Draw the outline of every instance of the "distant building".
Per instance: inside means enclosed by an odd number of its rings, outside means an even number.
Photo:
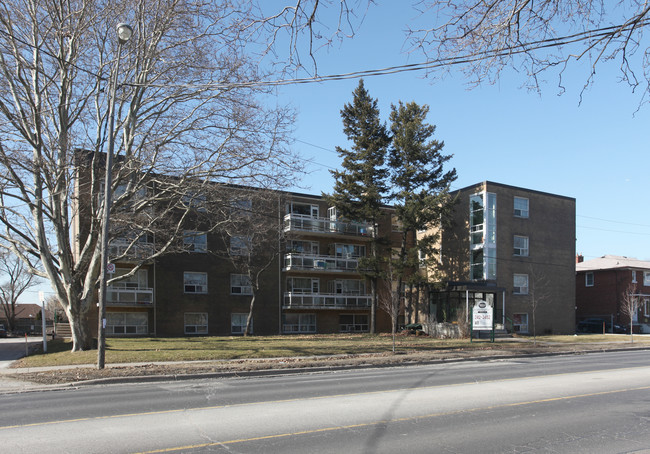
[[[606,255],[595,259],[584,261],[582,256],[576,256],[576,316],[578,321],[588,318],[601,318],[606,321],[610,329],[615,325],[629,326],[630,320],[622,309],[624,295],[629,289],[631,285],[635,288],[641,303],[638,311],[632,319],[636,331],[650,334],[650,262],[621,256]]]
[[[442,266],[436,283],[430,289],[429,313],[439,321],[454,323],[462,313],[466,313],[478,301],[486,301],[494,305],[496,321],[509,331],[525,334],[560,334],[573,333],[575,328],[575,199],[568,197],[486,181],[450,193],[457,200],[450,225],[442,229],[440,248]]]
[[[15,305],[15,324],[14,333],[25,334],[42,334],[42,306],[38,304],[24,303],[20,303]],[[46,321],[48,329],[53,325],[53,315],[51,311],[46,310]],[[1,323],[8,327],[7,319],[4,310],[0,309],[0,323]]]

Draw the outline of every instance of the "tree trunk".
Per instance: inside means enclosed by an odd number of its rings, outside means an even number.
[[[73,311],[68,304],[64,309],[66,313],[71,332],[72,340],[73,344],[71,352],[90,350],[94,348],[91,335],[88,329],[88,317],[87,311],[77,310]]]
[[[253,312],[256,296],[256,291],[254,288],[253,293],[253,295],[250,302],[249,311],[247,318],[246,325],[244,332],[244,337],[250,336],[251,332],[251,327],[253,316]]]

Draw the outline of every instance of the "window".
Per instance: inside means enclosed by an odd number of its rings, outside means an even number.
[[[114,289],[144,289],[148,288],[148,272],[144,269],[140,269],[132,276],[122,279],[111,284],[110,287]],[[133,269],[123,268],[116,268],[115,272],[114,277],[117,277],[125,275]]]
[[[124,313],[118,312],[107,312],[107,323],[106,332],[110,335],[133,335],[137,334],[141,335],[148,334],[148,314],[143,312],[128,312]]]
[[[514,235],[514,255],[517,256],[527,257],[529,254],[529,241],[528,237]]]
[[[365,257],[366,253],[366,248],[364,245],[344,244],[335,244],[335,256],[341,258],[356,258]]]
[[[231,294],[236,295],[252,295],[252,289],[251,282],[249,276],[242,274],[230,274],[231,288]]]
[[[637,280],[636,271],[634,270],[631,271],[632,275],[632,283],[637,283]]]
[[[283,315],[283,333],[316,333],[316,314],[301,314],[287,313]]]
[[[393,214],[392,216],[391,214],[391,228],[392,232],[403,232],[403,229],[404,230],[402,221],[398,218],[398,216]]]
[[[644,298],[644,316],[646,317],[650,317],[650,298],[646,298],[645,300]]]
[[[343,314],[339,316],[340,332],[366,332],[369,330],[369,326],[368,322],[369,318],[367,314]]]
[[[287,203],[287,214],[295,214],[305,216],[309,216],[315,218],[319,218],[319,209],[318,205],[314,205],[303,203],[293,202]]]
[[[643,285],[646,286],[650,286],[650,271],[644,271],[644,280]]]
[[[191,231],[184,231],[183,236],[183,242],[186,250],[193,252],[199,252],[203,253],[207,252],[207,234],[203,232]]]
[[[240,200],[233,200],[230,202],[231,206],[231,214],[236,215],[242,217],[250,217],[252,214],[252,200],[248,199],[242,199]]]
[[[308,255],[319,255],[319,243],[314,241],[295,240],[291,240],[287,242],[287,251],[297,253]]]
[[[208,313],[184,313],[184,334],[208,334]]]
[[[594,276],[593,272],[587,272],[585,275],[585,286],[588,287],[593,287],[594,285]]]
[[[305,278],[291,277],[287,279],[287,292],[298,293],[319,293],[319,279]]]
[[[231,334],[244,334],[246,328],[246,324],[248,315],[247,313],[232,313],[231,316]],[[253,329],[253,321],[251,318],[250,332],[252,335]]]
[[[513,283],[513,288],[514,286],[513,293],[516,294],[521,294],[523,295],[528,294],[528,274],[514,274]]]
[[[190,293],[203,294],[207,293],[207,273],[195,272],[184,272],[184,293]]]
[[[528,333],[528,313],[514,313],[513,316],[513,330],[517,333]]]
[[[337,280],[328,282],[328,287],[329,293],[333,293],[347,295],[366,295],[366,282],[362,280],[344,279],[346,280]]]
[[[230,254],[234,256],[245,256],[249,255],[250,251],[250,245],[251,241],[250,238],[245,237],[241,236],[231,236],[230,239]]]
[[[529,218],[529,200],[526,198],[514,197],[514,216],[521,218]]]
[[[191,190],[182,195],[182,203],[185,207],[197,209],[195,210],[201,212],[206,212],[205,204],[206,205],[206,194],[199,194],[196,192]]]

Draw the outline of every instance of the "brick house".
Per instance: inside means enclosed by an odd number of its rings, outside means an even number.
[[[629,316],[625,314],[622,308],[624,295],[632,287],[636,288],[636,294],[640,299],[640,307],[633,321],[635,328],[635,332],[650,333],[650,262],[635,259],[621,256],[607,255],[594,259],[585,261],[579,254],[576,258],[576,317],[578,321],[588,318],[600,318],[606,321],[610,328],[615,325],[629,326]]]
[[[430,292],[429,313],[439,321],[455,322],[459,314],[470,309],[478,301],[487,301],[494,306],[496,322],[509,331],[518,333],[559,334],[573,333],[575,326],[575,199],[533,190],[486,181],[452,192],[456,202],[450,225],[442,230],[440,249],[441,271]]]

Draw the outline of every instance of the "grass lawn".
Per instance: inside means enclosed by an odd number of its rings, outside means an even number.
[[[120,363],[172,361],[225,360],[302,356],[338,355],[372,353],[386,353],[392,351],[392,339],[390,335],[373,335],[369,334],[347,335],[333,335],[218,337],[164,338],[111,338],[107,339],[106,363]],[[424,336],[396,336],[396,352],[420,352],[445,349],[459,349],[514,348],[521,343],[498,340],[493,344],[485,340],[471,342],[467,339],[435,339]],[[48,353],[39,352],[22,359],[16,365],[20,367],[31,367],[97,363],[97,350],[70,353],[71,342],[56,340],[48,342]],[[537,336],[538,342],[551,342],[560,344],[594,342],[629,342],[629,335],[585,335],[583,336]],[[634,336],[635,343],[649,343],[650,338],[642,336]]]

